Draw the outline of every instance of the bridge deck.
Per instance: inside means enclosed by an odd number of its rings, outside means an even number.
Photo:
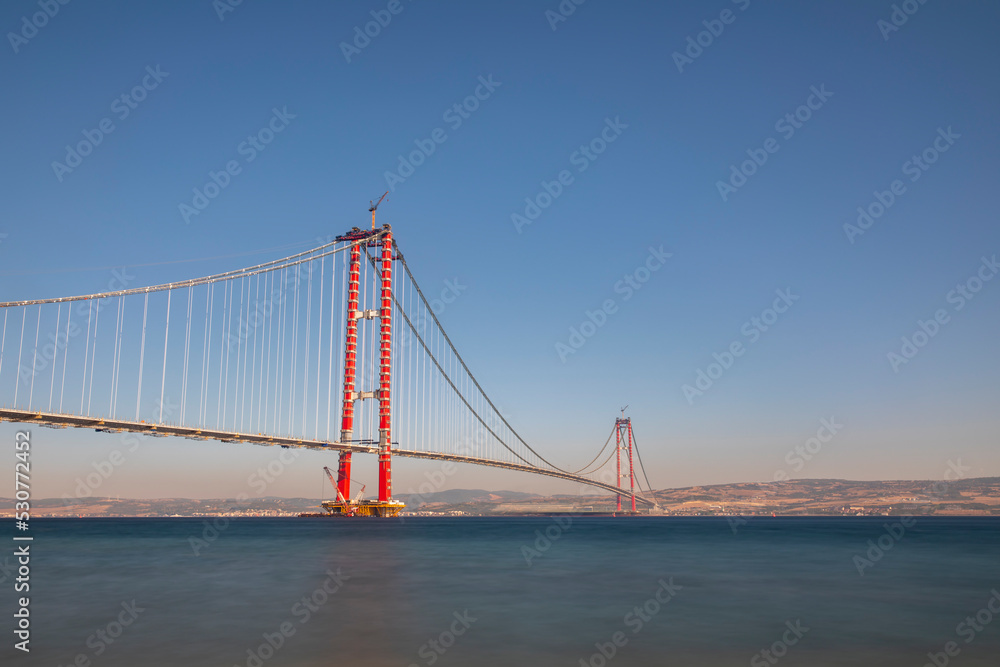
[[[346,451],[377,454],[379,448],[375,445],[321,441],[260,434],[241,433],[210,429],[179,426],[118,419],[110,419],[4,408],[0,408],[0,421],[40,425],[61,428],[69,427],[88,428],[101,432],[129,432],[158,437],[172,436],[198,440],[215,440],[223,442],[235,442],[266,446],[293,447],[327,451]],[[602,489],[626,498],[632,497],[629,492],[606,483],[558,470],[471,456],[393,448],[393,455],[412,458],[432,459],[487,466],[545,475]],[[636,496],[636,502],[651,506],[652,502],[640,496]]]

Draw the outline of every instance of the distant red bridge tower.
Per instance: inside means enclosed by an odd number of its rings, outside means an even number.
[[[633,440],[631,419],[623,416],[627,407],[621,409],[622,417],[616,419],[615,429],[616,445],[616,476],[618,489],[622,488],[621,453],[622,447],[627,441],[628,453],[628,473],[631,496],[631,511],[636,513],[636,508],[633,459]],[[622,512],[622,502],[621,497],[619,493],[616,504],[616,512]]]

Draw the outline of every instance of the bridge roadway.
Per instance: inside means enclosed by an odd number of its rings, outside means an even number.
[[[347,451],[372,454],[378,454],[378,447],[373,444],[354,443],[350,444],[258,434],[237,433],[228,431],[150,423],[139,421],[100,418],[33,411],[0,408],[0,422],[34,424],[59,428],[71,427],[92,429],[99,432],[130,432],[156,437],[174,436],[197,440],[215,440],[223,442],[236,442],[266,446],[293,447],[329,451]],[[613,485],[562,471],[537,467],[521,463],[511,463],[478,457],[392,448],[393,456],[449,461],[495,467],[550,476],[602,489],[626,498],[631,498],[632,494]],[[635,496],[636,502],[652,507],[652,502],[640,496]]]

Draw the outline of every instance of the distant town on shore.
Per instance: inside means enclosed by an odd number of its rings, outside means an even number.
[[[811,479],[764,483],[743,483],[699,486],[655,491],[654,495],[659,511],[641,511],[666,516],[869,516],[892,515],[952,516],[1000,516],[1000,476],[946,481],[854,481],[830,479]],[[245,499],[189,499],[183,498],[137,499],[97,497],[79,498],[69,497],[34,500],[32,517],[189,517],[212,516],[243,517],[292,517],[319,511],[320,499],[267,497]],[[400,494],[396,497],[407,504],[405,516],[510,516],[561,513],[584,514],[608,514],[615,510],[614,498],[607,495],[562,495],[546,496],[520,492],[453,489],[424,494]],[[13,517],[15,499],[0,499],[0,516]]]

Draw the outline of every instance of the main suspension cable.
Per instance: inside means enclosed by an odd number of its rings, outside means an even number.
[[[393,245],[397,257],[402,264],[413,286],[437,327],[441,335],[448,345],[454,355],[487,403],[511,433],[523,446],[540,460],[555,470],[570,474],[577,474],[558,467],[546,459],[529,445],[515,430],[495,406],[469,368],[448,336],[415,278],[399,249],[394,238]],[[393,300],[407,324],[424,347],[445,379],[469,410],[473,412],[479,422],[509,451],[523,461],[529,462],[514,450],[490,428],[472,407],[450,379],[426,345],[407,315],[400,307],[399,301],[393,293]],[[381,276],[374,259],[366,253],[375,270],[377,275]]]

